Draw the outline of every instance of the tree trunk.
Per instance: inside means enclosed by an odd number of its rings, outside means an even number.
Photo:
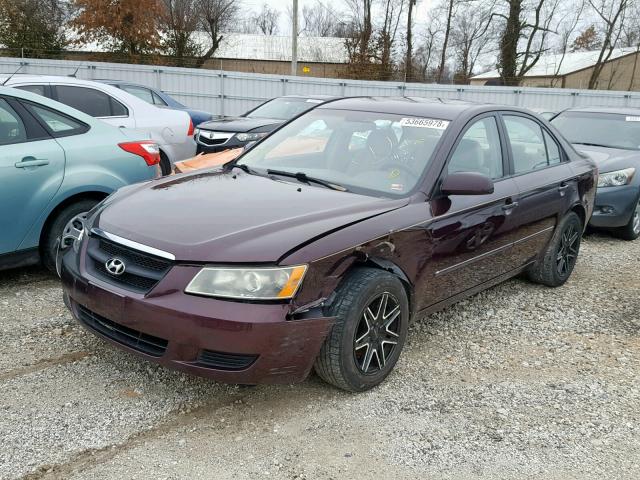
[[[454,0],[449,0],[446,28],[445,29],[445,35],[443,41],[441,60],[438,70],[437,74],[436,83],[441,83],[444,70],[446,62],[446,54],[447,46],[450,34],[452,15],[453,8],[454,4]]]
[[[412,13],[414,4],[416,0],[409,0],[408,12],[407,35],[407,48],[405,64],[405,81],[411,81],[412,73],[413,70],[412,65]]]
[[[518,64],[517,63],[517,52],[518,44],[521,34],[521,26],[522,0],[509,0],[509,13],[506,25],[500,41],[500,71],[504,85],[515,86],[519,85],[520,79],[517,75]]]

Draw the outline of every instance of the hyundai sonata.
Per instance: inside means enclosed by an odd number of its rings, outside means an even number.
[[[422,99],[359,98],[330,101],[291,121],[225,166],[120,189],[89,213],[84,233],[62,259],[61,271],[66,299],[77,320],[92,332],[126,350],[174,368],[228,382],[248,384],[301,382],[313,368],[326,381],[346,390],[363,391],[378,384],[393,370],[405,342],[410,320],[524,272],[533,280],[549,286],[561,286],[569,277],[576,262],[584,227],[591,214],[597,181],[595,164],[581,155],[546,122],[520,109]]]

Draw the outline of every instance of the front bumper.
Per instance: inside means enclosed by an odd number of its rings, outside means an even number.
[[[640,189],[638,185],[625,185],[627,186],[598,188],[596,194],[594,210],[589,224],[593,227],[600,228],[616,228],[626,226],[630,220],[638,201],[640,194]]]
[[[335,318],[322,317],[287,320],[288,304],[255,304],[225,301],[185,294],[179,285],[186,285],[199,268],[175,265],[150,293],[143,296],[107,284],[83,271],[83,265],[76,267],[76,255],[71,251],[63,256],[60,271],[66,302],[78,322],[91,332],[125,350],[171,368],[229,383],[251,384],[266,383],[295,383],[306,378]]]

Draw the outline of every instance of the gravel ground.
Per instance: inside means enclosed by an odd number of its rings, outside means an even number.
[[[629,243],[594,234],[585,239],[576,272],[564,287],[553,290],[515,279],[413,324],[407,345],[396,370],[382,386],[364,394],[349,394],[327,387],[316,376],[297,386],[233,387],[169,371],[113,349],[75,325],[63,305],[58,280],[35,268],[0,273],[0,478],[120,479],[125,478],[274,478],[279,479],[410,478],[493,479],[640,478],[640,242]]]

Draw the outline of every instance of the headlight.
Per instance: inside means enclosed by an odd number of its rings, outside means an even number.
[[[237,140],[241,142],[257,141],[258,140],[264,137],[269,133],[267,132],[264,132],[260,133],[240,133],[236,135]]]
[[[306,265],[289,267],[245,268],[204,267],[194,278],[184,291],[188,293],[217,297],[256,300],[272,300],[289,299],[293,297],[301,284],[307,269]]]
[[[193,134],[194,134],[194,138],[196,137],[200,134],[200,130],[199,128],[195,128]]]
[[[628,168],[626,169],[604,173],[600,173],[598,181],[598,187],[604,187],[621,186],[629,184],[633,178],[635,172],[635,168]]]

